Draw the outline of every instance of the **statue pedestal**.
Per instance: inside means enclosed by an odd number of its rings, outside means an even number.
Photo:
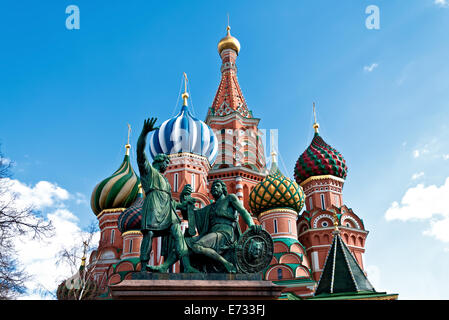
[[[273,300],[278,298],[285,287],[273,284],[271,281],[262,280],[261,274],[205,274],[201,273],[197,274],[175,273],[139,273],[137,272],[132,274],[132,279],[123,281],[115,285],[110,286],[111,293],[113,298],[121,300],[127,299],[140,300]]]

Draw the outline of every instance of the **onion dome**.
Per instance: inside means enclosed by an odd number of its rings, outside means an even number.
[[[249,201],[249,205],[252,212],[257,215],[265,211],[272,209],[289,208],[297,212],[300,212],[304,205],[305,197],[302,187],[300,186],[289,178],[284,176],[278,168],[274,158],[272,164],[269,174],[259,183],[254,187],[250,194]]]
[[[123,161],[118,170],[114,172],[111,176],[98,183],[94,189],[91,198],[91,207],[96,216],[102,211],[106,209],[123,208],[127,208],[133,203],[137,196],[138,192],[138,187],[140,180],[132,168],[130,163],[129,150],[131,146],[127,143],[126,148],[126,153]]]
[[[238,40],[230,34],[230,27],[228,24],[227,29],[227,35],[219,41],[218,46],[218,51],[220,55],[222,51],[226,49],[230,49],[234,50],[238,54],[240,50],[240,44]]]
[[[187,100],[189,96],[185,91],[182,96],[184,102],[180,112],[174,117],[163,122],[159,129],[155,130],[150,140],[149,147],[151,155],[154,159],[156,155],[160,153],[169,154],[181,153],[182,152],[191,153],[203,156],[207,158],[211,167],[214,162],[218,153],[218,141],[215,134],[211,128],[202,121],[193,116],[188,107]]]
[[[122,234],[127,231],[134,230],[140,230],[141,228],[142,213],[142,209],[144,201],[143,193],[141,183],[139,186],[139,191],[136,199],[132,205],[119,215],[118,220],[118,229]]]
[[[332,175],[340,178],[345,179],[347,175],[347,169],[346,162],[343,157],[338,151],[327,144],[319,134],[318,130],[319,126],[315,119],[314,127],[315,131],[314,137],[310,145],[298,159],[294,171],[295,181],[300,184],[311,176],[328,175]]]
[[[56,294],[58,300],[94,300],[100,293],[100,289],[95,281],[93,281],[90,277],[86,276],[86,268],[85,263],[86,259],[85,255],[83,255],[80,267],[79,266],[78,272],[71,277],[65,280],[60,283],[57,289]]]

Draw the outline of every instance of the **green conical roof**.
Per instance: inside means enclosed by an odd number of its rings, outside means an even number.
[[[368,280],[366,276],[356,260],[342,239],[339,232],[335,231],[332,245],[328,253],[322,274],[315,293],[315,296],[322,294],[350,293],[367,292],[376,292],[374,288]]]

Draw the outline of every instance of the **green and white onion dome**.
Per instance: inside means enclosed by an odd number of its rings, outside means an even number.
[[[107,209],[128,208],[135,201],[138,194],[140,180],[134,171],[130,163],[129,150],[131,146],[127,143],[126,148],[126,153],[123,161],[118,170],[117,170],[109,177],[97,184],[92,193],[91,200],[91,207],[95,215],[99,215],[102,211]]]

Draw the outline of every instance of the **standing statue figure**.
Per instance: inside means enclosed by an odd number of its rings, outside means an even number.
[[[148,133],[157,129],[154,125],[157,119],[153,118],[144,121],[144,125],[137,143],[137,161],[139,169],[142,186],[146,196],[142,208],[142,220],[141,231],[143,235],[140,252],[141,268],[142,273],[148,269],[152,270],[152,266],[148,266],[152,248],[152,241],[154,237],[163,236],[165,241],[164,249],[169,251],[167,256],[174,256],[181,261],[184,268],[184,272],[198,272],[198,270],[192,267],[190,263],[187,246],[180,226],[181,220],[176,213],[176,209],[179,209],[184,205],[173,200],[171,194],[171,187],[167,179],[163,174],[166,170],[170,162],[169,157],[164,154],[160,154],[156,155],[152,165],[148,161],[145,153],[146,139]],[[182,192],[190,194],[192,188],[186,187]]]
[[[215,201],[211,204],[201,209],[194,209],[195,225],[191,226],[191,221],[189,221],[189,228],[196,228],[198,231],[198,235],[193,237],[187,237],[186,241],[194,255],[205,256],[214,260],[222,265],[228,273],[236,273],[237,269],[234,261],[227,260],[222,254],[234,248],[241,235],[241,233],[238,222],[239,213],[251,231],[257,234],[262,232],[261,226],[255,224],[249,213],[244,207],[235,194],[228,194],[226,186],[224,182],[220,180],[215,180],[212,184],[211,189],[211,193]],[[184,197],[188,198],[189,195],[187,191]],[[185,208],[181,208],[184,216]]]

